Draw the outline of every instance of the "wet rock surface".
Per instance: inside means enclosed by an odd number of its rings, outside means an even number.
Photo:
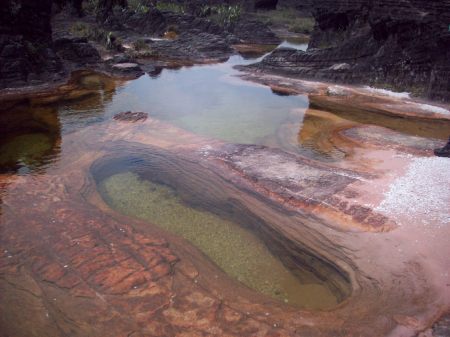
[[[392,87],[410,91],[416,94],[432,98],[449,100],[449,89],[448,74],[450,67],[448,51],[450,47],[450,33],[448,29],[450,1],[408,1],[396,2],[384,0],[370,1],[324,1],[313,2],[313,12],[317,23],[307,52],[284,49],[277,50],[258,65],[250,68],[293,76],[322,79],[350,83],[367,83],[375,85]]]
[[[406,164],[400,147],[388,171],[375,159],[370,172],[345,169],[316,162],[282,151],[264,147],[227,144],[201,138],[160,121],[148,118],[137,123],[106,122],[101,128],[89,127],[67,136],[59,164],[33,176],[0,175],[2,208],[1,222],[0,288],[5,295],[0,303],[0,330],[11,336],[30,335],[30,331],[37,331],[49,336],[59,336],[69,333],[76,336],[150,335],[155,336],[179,335],[256,336],[287,336],[306,333],[312,336],[381,336],[400,333],[410,337],[432,325],[437,318],[436,311],[448,308],[445,280],[438,277],[447,263],[446,240],[434,240],[431,245],[416,245],[414,241],[433,235],[444,238],[448,227],[430,224],[429,232],[422,233],[420,222],[409,223],[407,228],[386,226],[391,220],[390,215],[379,217],[374,209],[383,192],[372,188],[391,176],[402,177],[398,164]],[[344,289],[342,279],[352,280],[352,295],[338,308],[322,312],[299,310],[271,300],[231,280],[197,250],[181,239],[157,229],[154,225],[124,216],[108,208],[98,195],[91,177],[111,169],[126,158],[131,165],[150,163],[156,168],[150,174],[177,183],[180,189],[208,202],[212,210],[221,202],[249,216],[247,221],[287,249],[284,259],[308,266],[326,265],[316,272],[326,276],[337,289]],[[377,148],[366,157],[349,156],[354,163],[371,161],[370,155],[387,156]],[[402,253],[389,241],[402,242]],[[24,324],[16,325],[17,317],[27,318]],[[140,113],[123,113],[126,120]],[[418,250],[424,261],[414,259]],[[333,131],[328,137],[335,138]]]

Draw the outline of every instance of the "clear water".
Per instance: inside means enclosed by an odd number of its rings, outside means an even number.
[[[296,43],[291,41],[287,41],[287,40],[281,43],[278,48],[282,47],[291,48],[299,50],[306,51],[308,47],[308,44],[306,43]]]
[[[151,117],[168,121],[182,128],[197,134],[230,142],[252,144],[262,144],[275,135],[279,126],[288,120],[301,125],[304,112],[308,105],[308,97],[302,96],[280,97],[271,93],[269,88],[252,84],[241,80],[235,76],[238,72],[232,68],[234,65],[252,62],[239,56],[232,56],[228,62],[221,64],[201,66],[165,71],[157,78],[146,76],[127,83],[118,89],[111,101],[105,106],[106,114],[110,116],[118,112],[131,110],[148,112]]]
[[[233,222],[223,219],[212,213],[192,208],[188,206],[183,202],[172,188],[145,180],[140,179],[138,175],[130,172],[115,174],[101,182],[99,189],[104,198],[111,207],[127,215],[145,220],[173,233],[184,237],[203,252],[223,270],[229,275],[251,288],[286,303],[300,307],[314,309],[320,309],[329,308],[337,304],[337,299],[327,286],[318,282],[302,283],[286,268],[280,260],[273,255],[266,246],[255,234]]]
[[[143,76],[136,80],[125,82],[111,79],[95,74],[87,74],[78,79],[79,88],[70,93],[71,99],[48,104],[38,98],[0,113],[0,171],[11,170],[19,174],[27,174],[58,164],[58,151],[65,151],[65,136],[90,125],[98,128],[100,134],[106,130],[102,123],[111,119],[117,113],[125,111],[144,111],[154,118],[163,120],[200,135],[235,143],[259,144],[290,149],[294,147],[305,148],[300,138],[306,138],[308,128],[320,134],[323,124],[320,120],[306,123],[305,112],[309,105],[307,96],[278,96],[268,88],[241,80],[232,66],[258,61],[245,59],[240,56],[233,56],[226,63],[191,67],[174,70],[165,70],[158,76]],[[336,300],[326,287],[320,284],[301,284],[267,248],[264,244],[251,233],[235,224],[210,213],[188,208],[170,188],[141,180],[131,173],[121,173],[102,182],[101,187],[103,194],[112,207],[126,214],[146,220],[185,237],[208,255],[221,268],[246,285],[263,293],[299,306],[314,308],[333,306]],[[294,140],[288,146],[279,138],[287,129]],[[380,124],[385,124],[384,117],[372,116]],[[322,160],[326,154],[316,152],[312,155]],[[93,136],[89,141],[94,143],[101,140]],[[350,120],[357,119],[353,116],[343,116]]]

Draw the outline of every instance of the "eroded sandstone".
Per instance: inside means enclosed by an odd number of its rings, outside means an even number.
[[[377,129],[376,133],[387,135],[401,145],[387,149],[360,130],[343,130],[343,137],[364,139],[369,145],[361,148],[337,138],[336,145],[350,154],[349,162],[364,162],[366,166],[339,163],[328,165],[270,148],[227,144],[198,137],[160,121],[149,119],[125,124],[114,120],[70,134],[65,139],[59,163],[37,174],[21,176],[2,174],[0,283],[4,297],[0,304],[2,331],[11,336],[30,335],[30,331],[39,331],[51,337],[65,334],[99,336],[144,335],[290,336],[305,334],[313,336],[332,336],[414,335],[430,327],[449,306],[448,281],[444,273],[448,269],[447,226],[411,209],[408,216],[416,215],[413,222],[403,222],[402,217],[395,217],[380,206],[385,198],[385,188],[405,174],[403,167],[417,159],[426,161],[429,153],[418,148],[416,139]],[[312,263],[314,256],[351,283],[352,289],[342,297],[343,302],[335,309],[323,312],[299,310],[264,297],[230,279],[197,250],[183,240],[158,229],[150,224],[118,214],[107,206],[97,193],[93,177],[129,156],[142,161],[166,163],[169,180],[190,191],[201,191],[211,205],[234,198],[237,207],[265,220],[266,226],[262,232],[284,245],[286,263]],[[330,281],[338,289],[343,285],[338,277]],[[430,191],[426,198],[445,198]],[[26,320],[28,324],[16,325],[18,317]],[[388,152],[391,159],[385,163],[380,161]],[[340,133],[331,132],[328,136],[333,140]],[[109,133],[97,132],[106,127]],[[431,221],[426,227],[421,220]]]

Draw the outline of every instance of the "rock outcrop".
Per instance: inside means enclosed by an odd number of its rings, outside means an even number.
[[[276,9],[277,5],[279,1],[277,0],[228,0],[224,1],[214,0],[197,0],[191,1],[184,0],[180,2],[185,4],[191,10],[200,7],[207,5],[207,6],[216,5],[220,5],[224,4],[229,5],[240,5],[244,10],[252,11],[258,9],[265,9],[272,10]]]
[[[261,69],[295,76],[315,78],[352,83],[361,83],[410,91],[415,94],[434,99],[450,100],[450,32],[448,26],[450,19],[450,1],[406,0],[402,1],[380,0],[371,1],[365,0],[321,0],[313,3],[313,14],[316,20],[316,25],[307,53],[288,49],[279,49],[256,67]]]
[[[48,80],[53,78],[60,70],[62,66],[60,61],[51,48],[51,24],[50,26],[52,1],[50,0],[34,1],[14,0],[2,1],[0,8],[0,88],[7,86],[18,86],[30,83],[39,83],[44,77]]]
[[[434,153],[436,156],[445,157],[449,157],[450,159],[450,136],[449,139],[446,145],[442,148],[436,149],[435,148]]]

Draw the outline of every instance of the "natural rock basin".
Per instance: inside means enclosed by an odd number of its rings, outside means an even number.
[[[227,220],[207,211],[208,205],[198,205],[196,209],[187,205],[192,197],[183,201],[173,188],[142,179],[136,174],[130,172],[113,175],[100,182],[100,191],[110,206],[125,214],[146,220],[185,238],[198,248],[210,258],[229,275],[253,289],[287,303],[295,306],[313,309],[320,309],[329,308],[337,304],[337,298],[324,282],[321,282],[310,273],[302,272],[303,283],[276,258],[259,238],[248,229],[243,228],[231,221]],[[221,211],[231,217],[236,218],[236,214],[232,214],[232,208]],[[148,176],[152,176],[151,172],[146,172]],[[245,219],[244,213],[241,217]]]
[[[7,336],[202,336],[414,336],[432,327],[450,309],[448,245],[448,199],[446,158],[433,158],[433,149],[442,147],[450,129],[448,117],[427,111],[418,112],[416,103],[362,94],[355,88],[344,88],[342,97],[325,94],[329,85],[275,77],[255,80],[276,90],[230,76],[238,73],[230,67],[243,59],[233,58],[229,63],[165,71],[159,77],[149,76],[126,82],[91,73],[76,74],[72,82],[53,93],[43,93],[6,100],[0,119],[2,166],[0,172],[0,331]],[[242,273],[243,264],[234,268],[221,265],[221,257],[228,263],[240,258],[244,248],[236,250],[237,258],[225,253],[217,258],[217,246],[200,235],[211,230],[208,223],[232,230],[219,235],[226,241],[249,246],[249,260],[256,261],[264,254],[267,265],[280,271],[267,287],[263,277]],[[315,299],[283,295],[312,285],[322,289]],[[197,226],[186,227],[183,218]]]

